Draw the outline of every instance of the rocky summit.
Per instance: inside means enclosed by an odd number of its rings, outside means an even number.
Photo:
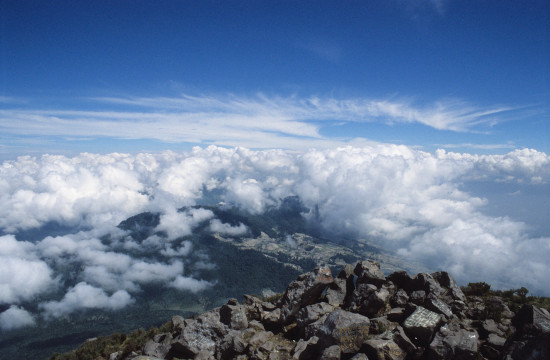
[[[192,318],[173,317],[163,332],[148,338],[141,350],[109,353],[105,360],[214,359],[317,359],[327,360],[350,359],[356,360],[451,359],[550,359],[550,314],[544,309],[531,305],[525,305],[514,314],[499,296],[466,296],[448,272],[422,273],[412,276],[401,270],[385,277],[378,262],[368,260],[345,266],[335,277],[328,266],[320,266],[300,276],[290,284],[283,295],[266,300],[245,294],[242,304],[233,298],[222,306]]]

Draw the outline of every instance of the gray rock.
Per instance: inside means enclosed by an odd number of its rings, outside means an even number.
[[[434,333],[438,330],[442,322],[442,316],[436,313],[419,306],[405,321],[403,324],[405,331],[411,340],[417,344],[426,345],[430,343]]]
[[[373,284],[359,283],[356,287],[351,294],[348,299],[348,306],[347,306],[350,311],[357,312],[361,311],[363,304],[369,296],[379,289]]]
[[[399,289],[392,297],[390,301],[390,304],[394,307],[402,307],[406,305],[409,300],[409,297],[404,289]]]
[[[333,282],[330,268],[324,266],[320,266],[313,271],[299,276],[297,280],[293,281],[288,287],[281,300],[281,323],[286,324],[292,321],[297,312],[303,307],[309,305],[318,301],[321,294],[327,286]]]
[[[446,303],[442,301],[433,294],[430,293],[424,303],[424,307],[425,307],[430,310],[443,315],[444,316],[448,319],[452,317],[453,313],[451,309]]]
[[[392,282],[394,284],[399,288],[404,289],[408,294],[415,290],[416,283],[414,278],[409,275],[406,271],[397,271],[387,276],[387,280]]]
[[[463,301],[461,302],[466,302],[466,297],[459,286],[449,273],[442,271],[436,272],[431,274],[433,278],[437,280],[440,285],[444,288],[448,290],[446,293],[448,295],[454,300]]]
[[[194,360],[212,360],[216,359],[214,357],[209,351],[203,350],[204,351],[200,351],[194,358]]]
[[[355,355],[349,360],[369,360],[366,354],[362,353],[359,353]]]
[[[319,338],[315,336],[311,336],[308,340],[299,339],[294,350],[293,359],[305,360],[314,359],[319,351],[319,346],[318,344]]]
[[[432,294],[436,296],[436,297],[440,297],[444,292],[443,288],[441,287],[439,283],[431,274],[425,273],[418,273],[415,278],[416,285],[419,290],[424,290],[428,294]]]
[[[208,351],[212,356],[216,355],[223,340],[228,333],[228,329],[220,320],[219,313],[219,309],[215,309],[201,315],[195,320],[186,320],[184,330],[173,341],[171,345],[170,354],[175,357],[188,358],[194,358],[200,351]]]
[[[497,349],[501,349],[504,345],[506,341],[506,339],[493,333],[490,333],[487,339],[487,344],[488,344],[494,348]]]
[[[326,298],[328,303],[333,306],[340,306],[344,304],[347,293],[348,285],[346,279],[336,278],[333,283],[328,286],[326,293]]]
[[[268,340],[258,346],[254,349],[249,351],[251,355],[250,359],[267,360],[286,360],[291,358],[291,354],[295,348],[295,344],[281,336],[273,336]]]
[[[511,342],[501,354],[503,359],[522,360],[543,360],[550,359],[550,333],[543,333],[536,336],[527,337]]]
[[[264,311],[262,314],[261,321],[264,326],[268,329],[272,329],[276,327],[279,323],[281,314],[281,309],[278,308],[274,310],[267,312]]]
[[[249,347],[252,349],[256,349],[266,342],[271,339],[274,335],[272,332],[268,331],[257,331],[248,341]]]
[[[389,302],[390,293],[385,288],[381,288],[368,296],[366,300],[361,304],[360,311],[363,315],[370,317],[375,316],[381,312],[384,312],[386,306]]]
[[[392,335],[392,340],[402,349],[406,351],[407,353],[412,354],[417,350],[417,348],[405,333],[403,328],[401,326],[397,325],[392,331],[393,337]]]
[[[296,316],[297,326],[302,329],[308,325],[316,321],[324,315],[329,313],[333,311],[335,308],[327,303],[322,302],[315,304],[309,305],[299,310]]]
[[[354,274],[354,267],[350,264],[346,264],[342,270],[338,273],[337,278],[346,280],[353,276]]]
[[[367,317],[340,309],[336,309],[326,317],[321,327],[317,327],[315,335],[319,338],[319,342],[322,347],[327,347],[333,345],[339,345],[343,354],[352,354],[358,351],[362,343],[367,337],[369,333],[370,321]]]
[[[410,296],[410,301],[415,304],[418,305],[423,305],[426,297],[426,292],[423,290],[415,290],[417,291],[413,291]]]
[[[550,333],[550,316],[547,311],[544,310],[532,305],[524,305],[518,312],[513,319],[513,323],[516,328],[520,331],[524,333]]]
[[[379,287],[386,281],[386,279],[383,273],[380,269],[380,265],[377,261],[367,260],[366,261],[362,261],[357,264],[354,270],[355,275],[357,275],[357,284],[361,284],[364,283],[369,284],[373,284]]]
[[[481,326],[479,329],[481,338],[485,339],[486,338],[491,334],[495,334],[501,337],[505,335],[504,331],[502,331],[496,322],[492,319],[486,319],[488,320],[484,320],[481,324]]]
[[[227,304],[223,305],[220,309],[220,321],[226,325],[230,328],[236,330],[240,330],[244,329],[248,327],[247,310],[244,305],[239,305],[235,299],[230,299]]]
[[[319,359],[320,360],[340,360],[341,358],[341,350],[340,346],[337,345],[333,345],[329,347],[325,349],[324,349]]]
[[[370,318],[370,322],[369,333],[372,334],[378,335],[383,333],[392,328],[392,323],[388,320],[386,316],[381,316],[383,317],[379,317],[371,319]]]
[[[361,351],[366,354],[370,360],[404,360],[408,354],[402,349],[392,340],[373,339],[365,341],[361,348]]]
[[[406,318],[408,314],[405,308],[399,307],[395,307],[397,308],[393,308],[388,312],[385,315],[389,321],[401,323]]]
[[[155,336],[146,343],[143,349],[143,354],[149,356],[157,357],[159,358],[163,358],[167,355],[170,350],[172,341],[173,339],[172,334],[168,333],[160,334]]]
[[[434,357],[440,359],[451,359],[455,358],[466,359],[476,359],[476,355],[479,347],[479,336],[476,331],[472,329],[468,330],[460,328],[457,324],[448,324],[441,327],[434,338],[429,347],[429,353]]]

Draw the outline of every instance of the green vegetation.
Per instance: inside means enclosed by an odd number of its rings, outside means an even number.
[[[476,283],[470,283],[462,289],[466,296],[478,296],[483,299],[486,307],[487,318],[492,318],[496,320],[500,315],[498,309],[493,309],[494,306],[488,301],[491,297],[496,296],[501,297],[506,304],[513,312],[517,312],[524,304],[533,305],[550,310],[550,298],[546,297],[531,296],[527,296],[529,290],[524,287],[518,289],[502,290],[491,290],[490,285],[484,282],[480,282]]]
[[[124,357],[135,351],[141,351],[148,339],[158,334],[172,331],[172,324],[170,321],[159,327],[153,327],[146,331],[142,329],[137,330],[127,335],[119,333],[90,340],[79,346],[76,350],[62,354],[57,353],[51,356],[48,360],[104,360],[108,359],[110,354],[118,352]]]

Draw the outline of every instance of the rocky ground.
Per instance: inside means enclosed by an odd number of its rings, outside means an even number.
[[[290,284],[283,295],[277,298],[265,299],[245,295],[242,304],[233,298],[224,305],[193,318],[184,319],[176,315],[161,329],[142,339],[139,346],[121,348],[114,352],[115,347],[104,345],[99,355],[85,351],[106,343],[105,339],[91,340],[72,353],[53,357],[51,359],[89,359],[101,360],[216,359],[354,359],[383,359],[387,360],[412,359],[550,359],[550,314],[544,309],[531,305],[525,305],[514,313],[500,296],[467,296],[447,272],[423,273],[412,276],[403,271],[394,272],[387,276],[381,271],[379,263],[369,260],[346,266],[334,277],[329,267],[322,266],[302,275]]]

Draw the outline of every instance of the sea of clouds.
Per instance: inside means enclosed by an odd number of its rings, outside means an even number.
[[[209,210],[194,207],[178,213],[179,208],[199,203],[205,193],[218,194],[219,200],[258,214],[289,196],[299,196],[305,207],[318,210],[303,214],[306,218],[315,215],[325,228],[335,232],[368,239],[407,258],[419,261],[434,270],[447,270],[462,284],[472,281],[486,281],[497,287],[512,288],[526,286],[532,293],[550,295],[550,237],[546,234],[534,236],[530,224],[511,217],[491,215],[488,211],[489,199],[467,190],[465,184],[479,182],[528,187],[546,198],[550,176],[550,156],[535,150],[516,150],[504,155],[478,155],[451,153],[440,150],[432,154],[404,146],[382,144],[369,146],[300,151],[266,150],[254,151],[243,148],[198,147],[187,153],[166,152],[158,154],[83,154],[73,157],[54,155],[20,158],[0,164],[0,304],[5,309],[0,315],[0,328],[6,330],[31,325],[41,318],[57,318],[82,309],[121,309],[135,302],[134,296],[144,284],[154,283],[185,291],[198,292],[213,284],[184,273],[184,259],[194,252],[191,242],[174,240],[193,233],[194,228],[206,222],[209,231],[236,236],[247,233],[246,225],[231,226],[222,222]],[[145,210],[161,213],[158,230],[166,233],[167,237],[151,236],[139,244],[116,225],[122,221]],[[25,238],[26,231],[52,223],[77,229],[72,233],[33,240]],[[60,275],[76,263],[79,270],[69,282]],[[54,288],[64,294],[58,299],[38,300]],[[37,300],[37,311],[28,311],[23,305]],[[521,194],[517,192],[511,196],[510,208]],[[141,252],[155,255],[147,258],[132,255]],[[110,243],[99,240],[106,234],[110,234]],[[213,268],[206,257],[201,266]]]

